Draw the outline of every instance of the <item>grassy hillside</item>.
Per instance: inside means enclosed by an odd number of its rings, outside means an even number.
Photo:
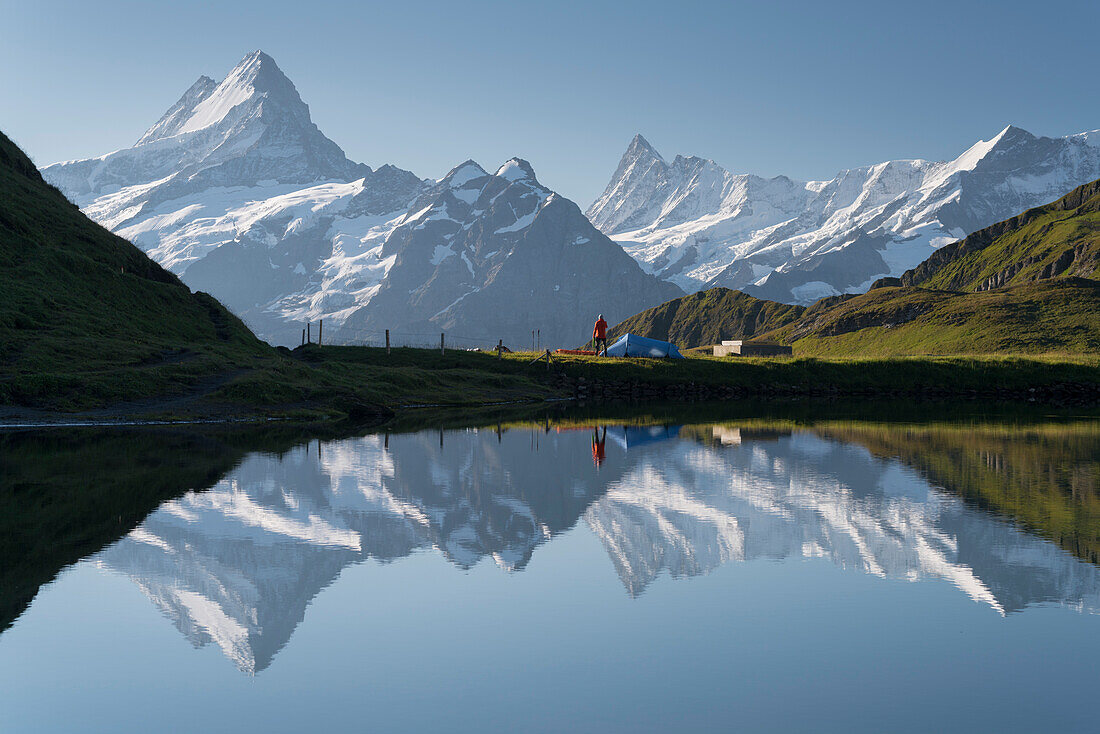
[[[858,296],[842,299],[827,299],[813,305],[798,322],[770,331],[765,336],[792,345],[799,356],[886,356],[978,354],[1094,354],[1100,350],[1100,281],[1071,278],[1039,283],[1028,283],[999,290],[970,293],[929,290],[910,287],[879,288]]]
[[[801,307],[761,300],[738,291],[722,288],[714,288],[678,298],[642,312],[620,323],[610,330],[608,338],[616,338],[627,332],[672,342],[687,347],[717,343],[724,339],[746,338],[794,322],[805,309]]]
[[[50,400],[59,406],[81,402],[89,392],[126,397],[139,382],[142,392],[180,387],[222,370],[226,364],[244,365],[272,351],[212,297],[191,290],[129,243],[90,221],[58,191],[44,182],[31,161],[0,132],[0,301],[0,402]],[[125,380],[102,380],[103,373],[123,368],[130,373]]]
[[[1077,188],[1056,202],[1029,210],[1015,217],[974,233],[933,253],[928,260],[901,276],[902,284],[942,290],[977,291],[1061,277],[1100,278],[1100,179]]]

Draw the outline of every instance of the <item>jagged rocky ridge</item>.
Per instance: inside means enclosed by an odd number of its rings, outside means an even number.
[[[920,263],[938,248],[982,228],[1062,196],[1072,188],[1100,177],[1100,130],[1061,138],[1038,137],[1010,125],[989,141],[979,141],[953,161],[898,160],[842,171],[830,181],[799,182],[783,176],[767,179],[749,174],[732,174],[708,159],[678,156],[669,163],[640,135],[633,139],[603,194],[586,211],[594,225],[617,241],[651,273],[674,282],[689,292],[719,286],[737,289],[768,300],[807,304],[825,296],[866,291],[877,278],[899,275]]]
[[[492,176],[470,161],[438,183],[387,164],[376,169],[352,161],[314,125],[298,91],[270,57],[259,51],[247,55],[220,83],[203,76],[132,147],[92,159],[45,166],[42,174],[100,223],[133,242],[193,288],[212,293],[270,342],[297,343],[303,321],[326,318],[329,334],[350,319],[345,339],[379,339],[381,329],[429,332],[451,329],[481,338],[477,343],[526,343],[529,330],[538,328],[549,342],[582,343],[597,311],[614,321],[681,292],[642,271],[621,249],[593,228],[574,204],[539,185],[529,165],[515,158]]]

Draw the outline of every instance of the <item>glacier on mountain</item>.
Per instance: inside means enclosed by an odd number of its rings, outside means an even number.
[[[669,163],[639,134],[631,142],[604,192],[586,211],[595,226],[621,244],[650,273],[673,282],[689,292],[719,286],[742,290],[758,297],[792,303],[809,303],[824,296],[865,291],[877,278],[898,275],[926,259],[931,252],[978,229],[1056,199],[1077,186],[1100,177],[1100,131],[1059,138],[1038,137],[1010,125],[990,140],[977,142],[953,161],[898,160],[842,171],[829,181],[799,182],[783,176],[768,179],[749,174],[732,174],[709,159],[677,156]]]

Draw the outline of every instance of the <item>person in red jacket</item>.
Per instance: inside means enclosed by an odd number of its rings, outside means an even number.
[[[598,470],[604,462],[606,457],[605,451],[606,437],[606,425],[603,429],[603,434],[602,439],[599,433],[598,428],[593,426],[592,449],[592,453],[595,466]]]
[[[595,323],[592,336],[595,343],[595,349],[598,355],[600,351],[601,342],[602,343],[604,354],[606,357],[607,343],[606,335],[607,327],[607,323],[604,319],[603,315],[599,314],[598,319]]]

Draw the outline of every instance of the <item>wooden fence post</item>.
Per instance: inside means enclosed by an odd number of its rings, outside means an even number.
[[[445,351],[444,342],[444,333],[441,332],[440,341],[440,346],[441,356],[444,355]]]
[[[501,338],[498,342],[497,349],[498,359],[502,359],[503,349],[503,341]]]
[[[301,345],[305,346],[306,340],[306,329],[304,328],[302,329],[301,338]]]
[[[306,333],[306,337],[307,343],[311,343],[311,323],[307,321]]]
[[[389,356],[391,352],[390,351],[390,333],[389,329],[385,329],[385,343],[387,356]]]
[[[537,329],[536,332],[537,335],[538,349],[541,350],[541,329]]]
[[[323,323],[323,319],[320,319],[319,323],[318,336],[318,345],[322,345]]]

